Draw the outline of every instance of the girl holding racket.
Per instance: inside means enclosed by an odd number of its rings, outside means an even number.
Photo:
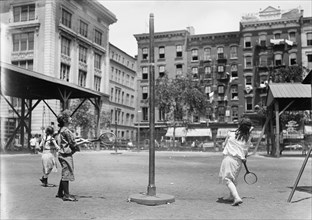
[[[225,183],[228,188],[230,192],[230,196],[225,200],[233,202],[231,206],[237,206],[243,202],[238,193],[236,188],[237,184],[237,179],[241,169],[242,163],[246,158],[248,154],[248,150],[251,145],[252,147],[251,138],[250,134],[253,128],[252,125],[251,120],[247,118],[243,118],[239,123],[238,129],[229,132],[226,139],[224,143],[223,158],[221,165],[219,174],[220,182]]]

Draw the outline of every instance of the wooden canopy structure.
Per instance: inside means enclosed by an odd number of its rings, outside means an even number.
[[[285,111],[297,111],[312,110],[311,104],[311,85],[307,84],[299,83],[275,83],[277,84],[271,83],[273,84],[269,84],[266,105],[269,113],[264,127],[265,128],[270,121],[270,125],[267,130],[267,137],[271,137],[272,141],[272,145],[275,146],[275,153],[278,158],[280,155],[280,134],[279,136],[280,127],[279,116]],[[274,133],[273,132],[273,120],[272,122],[274,111],[275,113],[275,126],[276,124],[275,133],[275,137],[270,135]],[[308,76],[312,76],[311,71]],[[309,81],[308,79],[304,80]]]
[[[18,130],[21,128],[21,144],[24,145],[24,127],[28,135],[28,139],[30,139],[31,131],[31,113],[42,100],[57,118],[57,115],[45,100],[51,100],[56,99],[61,101],[63,110],[69,108],[69,100],[72,99],[82,98],[83,100],[77,108],[72,112],[72,116],[80,106],[88,99],[95,107],[97,119],[96,130],[96,135],[99,135],[100,112],[103,101],[110,96],[106,94],[78,86],[74,84],[52,77],[33,71],[18,67],[4,62],[0,62],[1,78],[1,95],[11,108],[15,112],[19,119],[19,123],[7,142],[5,148],[11,143]],[[20,114],[6,97],[7,96],[21,98],[22,102]],[[35,104],[31,103],[36,100]],[[26,119],[28,119],[28,125]]]

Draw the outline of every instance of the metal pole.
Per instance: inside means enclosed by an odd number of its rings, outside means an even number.
[[[140,109],[137,113],[138,128],[138,143],[137,141],[138,151],[140,148],[140,119],[139,114],[141,113]]]
[[[156,194],[155,177],[155,144],[154,140],[155,140],[154,136],[155,124],[155,112],[154,99],[155,101],[154,92],[154,87],[155,87],[154,83],[155,79],[154,72],[155,71],[154,66],[154,17],[153,13],[150,14],[149,29],[149,38],[150,42],[149,55],[150,66],[149,67],[150,72],[149,83],[149,107],[150,111],[149,120],[150,129],[149,154],[149,182],[147,190],[147,195],[151,196],[155,196]]]
[[[117,152],[117,108],[115,108],[115,137],[116,135],[115,142],[115,152]]]

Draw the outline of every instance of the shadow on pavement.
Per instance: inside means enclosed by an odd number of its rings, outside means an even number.
[[[312,194],[312,186],[297,186],[296,189],[296,191],[304,192]],[[292,187],[286,187],[292,189],[294,188]]]

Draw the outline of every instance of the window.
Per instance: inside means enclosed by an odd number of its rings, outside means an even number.
[[[224,71],[224,66],[222,65],[220,65],[216,68],[218,68],[218,73],[223,73]]]
[[[143,60],[147,60],[148,58],[148,48],[143,48],[142,51],[142,58]]]
[[[143,86],[142,89],[142,99],[145,100],[148,98],[148,87],[147,86]]]
[[[225,111],[225,107],[224,106],[220,106],[219,105],[218,110],[219,121],[224,121]]]
[[[231,87],[231,99],[234,100],[238,100],[238,87],[239,86],[235,85]]]
[[[17,22],[30,21],[35,19],[35,4],[29,4],[31,5],[26,5],[13,7],[13,16],[14,22]]]
[[[211,92],[211,86],[206,86],[205,89],[205,93],[207,96],[208,98],[209,96],[209,95]]]
[[[176,57],[182,57],[182,45],[177,45],[176,48]]]
[[[79,62],[87,63],[87,48],[83,47],[84,46],[79,45]]]
[[[110,101],[113,101],[114,89],[115,88],[111,88]]]
[[[165,48],[166,47],[162,46],[160,47],[159,48],[159,58],[161,59],[165,58]]]
[[[165,111],[159,110],[159,116],[158,114],[159,120],[160,121],[164,121],[165,119]]]
[[[98,69],[101,69],[101,55],[97,53],[94,53],[94,67]]]
[[[312,46],[312,31],[311,33],[307,33],[307,46]]]
[[[20,67],[25,69],[32,70],[33,70],[33,60],[21,60],[17,61],[12,61],[12,64]]]
[[[297,64],[297,57],[296,53],[291,53],[289,57],[289,61],[290,65],[293,65]]]
[[[275,33],[274,35],[274,39],[281,39],[281,33]]]
[[[96,91],[100,91],[101,79],[102,78],[98,76],[94,76],[94,88]]]
[[[251,56],[246,56],[245,59],[245,68],[252,68],[252,60]]]
[[[61,63],[60,74],[60,79],[63,80],[67,81],[68,83],[69,79],[70,66],[63,63]]]
[[[198,67],[193,67],[192,70],[193,79],[198,79]]]
[[[238,69],[237,64],[233,64],[231,67],[231,77],[233,78],[237,78],[238,76]]]
[[[148,67],[143,67],[142,70],[142,79],[145,80],[143,79],[148,79]]]
[[[211,66],[206,66],[204,69],[205,78],[208,79],[206,78],[211,78],[212,77],[211,74]]]
[[[295,42],[296,42],[296,32],[289,32],[289,40]]]
[[[101,45],[102,45],[102,33],[100,32],[101,31],[95,30],[95,36],[94,40],[96,44]]]
[[[245,79],[245,85],[252,85],[252,77],[250,76],[246,76]]]
[[[307,68],[312,69],[312,54],[307,54],[307,60],[308,64]]]
[[[274,59],[275,65],[278,66],[282,65],[282,55],[280,54],[275,54]]]
[[[230,58],[237,58],[237,53],[238,47],[236,46],[232,46],[230,49]]]
[[[204,48],[204,60],[206,61],[211,59],[211,49],[209,48]]]
[[[266,35],[260,35],[259,38],[259,42],[260,46],[266,46]]]
[[[192,61],[198,61],[198,50],[197,49],[194,49],[191,51]]]
[[[218,88],[218,94],[224,94],[224,86],[223,85],[219,85]]]
[[[260,66],[264,67],[267,66],[267,56],[263,56],[263,55],[259,57],[259,62]]]
[[[218,59],[223,59],[224,57],[224,48],[222,47],[218,47],[217,49],[217,53]]]
[[[247,97],[246,100],[246,109],[247,111],[251,111],[253,108],[252,101],[252,97]]]
[[[34,48],[34,32],[30,32],[28,33],[14,34],[13,37],[13,51],[24,51],[33,50]]]
[[[199,115],[195,113],[193,115],[193,121],[194,123],[199,122]]]
[[[164,77],[165,75],[165,67],[166,66],[162,65],[160,66],[159,67],[159,77]]]
[[[232,120],[238,120],[238,107],[236,106],[232,106],[231,111],[232,109],[231,113],[232,111]]]
[[[70,56],[70,40],[64,37],[62,37],[61,40],[61,53],[65,55]]]
[[[148,121],[148,108],[146,107],[142,107],[142,120],[144,121]]]
[[[87,37],[88,31],[88,24],[80,20],[80,27],[79,32],[82,36]]]
[[[176,74],[178,75],[182,75],[182,64],[177,64],[176,67]]]
[[[62,9],[62,24],[69,28],[71,28],[71,17],[72,17],[71,13],[70,13],[66,10],[63,8]]]
[[[84,87],[86,86],[86,82],[87,74],[85,71],[79,70],[78,79],[78,84],[79,86]]]
[[[251,48],[252,44],[251,46],[251,37],[249,36],[245,37],[244,38],[244,47],[247,48]]]

